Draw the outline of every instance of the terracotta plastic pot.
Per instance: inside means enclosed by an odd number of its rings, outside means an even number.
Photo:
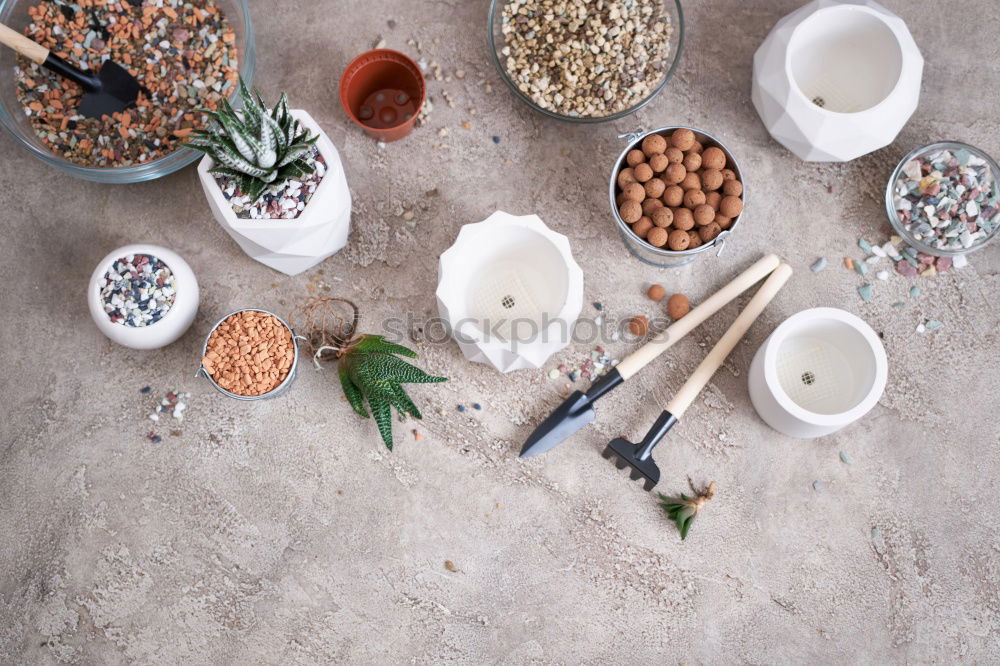
[[[426,95],[426,85],[422,72],[413,60],[399,52],[387,49],[376,49],[357,56],[345,69],[340,82],[340,96],[343,107],[350,118],[374,138],[387,142],[399,140],[410,133],[424,103]]]

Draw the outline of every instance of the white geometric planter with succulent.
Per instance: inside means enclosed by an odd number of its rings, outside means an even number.
[[[903,20],[873,0],[814,0],[779,20],[756,52],[753,65],[752,102],[771,136],[804,161],[848,161],[890,144],[918,106],[924,58]]]
[[[323,174],[307,202],[295,204],[293,195],[283,202],[298,207],[298,216],[292,219],[276,218],[251,219],[238,217],[226,193],[220,187],[215,175],[209,171],[220,166],[208,150],[198,167],[199,178],[216,220],[250,257],[284,274],[295,275],[311,267],[335,253],[346,245],[350,226],[351,197],[338,151],[328,137],[307,112],[300,110],[288,110],[283,95],[278,110],[270,115],[284,121],[282,114],[286,113],[315,138],[315,143],[305,140],[293,123],[285,142],[278,141],[279,156],[275,165],[271,159],[266,162],[274,171],[283,161],[282,154],[291,157],[314,145],[325,162],[316,164],[316,175]],[[249,156],[256,156],[256,151],[267,150],[265,142],[269,135],[277,133],[277,125],[269,123],[275,130],[258,130],[249,136],[241,134],[250,144],[243,146]],[[289,179],[282,178],[286,171],[280,171],[277,177],[268,175],[272,180],[262,189],[266,193],[279,189],[282,181],[289,183],[291,189],[283,192],[295,192],[295,186],[305,174],[293,172]],[[245,177],[245,172],[260,173],[254,160],[249,165],[238,161],[234,176]],[[209,131],[192,139],[193,147],[207,146],[213,139]],[[263,108],[263,101],[258,97],[244,100],[244,108],[255,101]],[[248,118],[245,110],[239,113],[241,119]],[[217,146],[209,146],[210,150],[217,152]],[[232,155],[220,159],[233,160]],[[302,166],[301,160],[293,163]]]
[[[454,244],[440,256],[438,287],[436,293],[439,313],[467,359],[492,365],[502,372],[525,368],[539,368],[554,353],[567,345],[582,307],[583,273],[573,258],[568,238],[549,229],[536,215],[516,216],[498,211],[482,222],[464,225]]]

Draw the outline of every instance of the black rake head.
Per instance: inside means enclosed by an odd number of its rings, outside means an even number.
[[[659,442],[677,422],[677,418],[665,410],[660,415],[639,444],[633,443],[623,438],[616,438],[609,443],[602,453],[604,457],[615,462],[616,466],[621,469],[631,466],[630,478],[634,480],[644,480],[644,490],[650,491],[658,484],[660,477],[660,470],[652,457],[652,451]]]
[[[644,448],[644,444],[635,444],[623,438],[617,438],[609,443],[602,452],[603,457],[614,462],[618,469],[624,469],[631,467],[630,476],[631,480],[643,480],[644,489],[651,492],[660,480],[660,470],[650,454],[644,460],[640,456]]]

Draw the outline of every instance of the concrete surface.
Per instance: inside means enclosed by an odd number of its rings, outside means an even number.
[[[908,21],[927,60],[922,106],[893,145],[847,165],[803,164],[770,140],[749,104],[751,55],[772,24],[799,0],[688,2],[688,44],[677,78],[647,110],[613,125],[580,127],[543,120],[507,94],[484,55],[485,2],[254,2],[262,86],[270,98],[284,88],[321,123],[341,150],[356,203],[351,245],[317,270],[289,279],[247,259],[214,223],[192,167],[154,183],[118,188],[75,181],[42,166],[6,137],[0,139],[2,398],[0,447],[0,660],[4,663],[359,663],[578,664],[763,663],[996,663],[999,658],[997,294],[1000,245],[977,254],[965,270],[918,280],[922,296],[907,300],[910,282],[894,275],[867,305],[854,292],[862,280],[837,265],[862,236],[879,238],[883,182],[904,151],[930,140],[956,138],[1000,154],[998,17],[987,0],[964,3],[886,1]],[[463,223],[480,220],[496,209],[537,214],[570,238],[586,277],[586,302],[604,301],[609,318],[654,311],[642,292],[651,279],[699,300],[763,251],[778,250],[798,272],[659,452],[667,492],[714,479],[720,489],[683,544],[652,498],[597,454],[613,435],[640,435],[734,315],[734,305],[680,344],[662,361],[601,403],[596,424],[547,456],[522,462],[515,455],[533,424],[558,402],[562,385],[533,370],[505,376],[464,362],[455,344],[419,345],[424,367],[453,381],[412,391],[428,416],[421,424],[397,424],[397,450],[388,454],[371,424],[350,413],[332,372],[305,370],[286,398],[252,405],[230,402],[193,377],[203,336],[218,316],[242,305],[284,311],[324,285],[361,303],[367,330],[392,315],[433,313],[437,259]],[[606,211],[606,180],[623,130],[684,123],[716,132],[738,152],[750,177],[751,207],[743,228],[724,254],[681,269],[656,271],[628,257]],[[802,308],[829,304],[856,312],[885,335],[891,381],[879,405],[859,424],[819,442],[790,441],[765,427],[749,405],[744,375],[753,351],[778,322]],[[94,264],[112,247],[146,239],[173,247],[191,263],[203,286],[201,312],[189,333],[167,349],[143,354],[112,345],[89,320],[83,289]],[[379,38],[437,63],[466,77],[428,84],[435,104],[428,126],[382,150],[349,125],[337,101],[337,77],[349,58]],[[174,387],[192,392],[186,420],[154,446],[145,439],[155,398]],[[592,347],[581,343],[555,359],[577,363]],[[913,332],[926,317],[945,322],[935,334]],[[823,254],[832,266],[816,276],[806,267]],[[400,217],[404,204],[416,207],[413,230]],[[485,409],[458,414],[454,405],[475,401]],[[608,345],[619,358],[631,347]]]

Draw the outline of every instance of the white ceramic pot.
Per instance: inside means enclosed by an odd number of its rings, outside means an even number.
[[[872,0],[815,0],[780,19],[754,55],[752,100],[763,123],[774,138],[804,161],[848,161],[891,143],[917,107],[924,61],[904,21]]]
[[[763,420],[776,430],[795,438],[814,438],[830,434],[858,420],[873,408],[883,393],[887,380],[887,358],[881,340],[872,328],[857,316],[836,308],[821,307],[801,311],[781,323],[756,352],[749,371],[749,394],[754,407]]]
[[[454,244],[440,256],[437,299],[440,316],[445,320],[466,358],[491,365],[502,372],[539,367],[554,353],[567,345],[582,307],[583,272],[573,259],[568,238],[549,229],[536,215],[516,216],[498,211],[481,223],[463,225]]]
[[[316,144],[326,163],[326,172],[305,208],[296,219],[281,219],[267,220],[238,218],[209,171],[215,165],[209,156],[205,156],[198,165],[199,178],[216,220],[250,257],[285,274],[295,275],[311,267],[335,253],[346,245],[350,226],[351,196],[338,152],[328,137],[307,112],[300,110],[291,110],[292,115],[307,129],[320,136]]]
[[[150,244],[133,244],[116,249],[106,255],[93,271],[88,286],[88,306],[92,317],[99,330],[114,342],[135,349],[156,349],[172,343],[185,333],[195,318],[199,303],[199,287],[194,274],[189,265],[176,253],[166,248]],[[151,255],[163,261],[172,271],[176,291],[173,305],[159,321],[146,326],[134,327],[112,322],[105,310],[101,295],[100,282],[117,259],[138,254]]]

